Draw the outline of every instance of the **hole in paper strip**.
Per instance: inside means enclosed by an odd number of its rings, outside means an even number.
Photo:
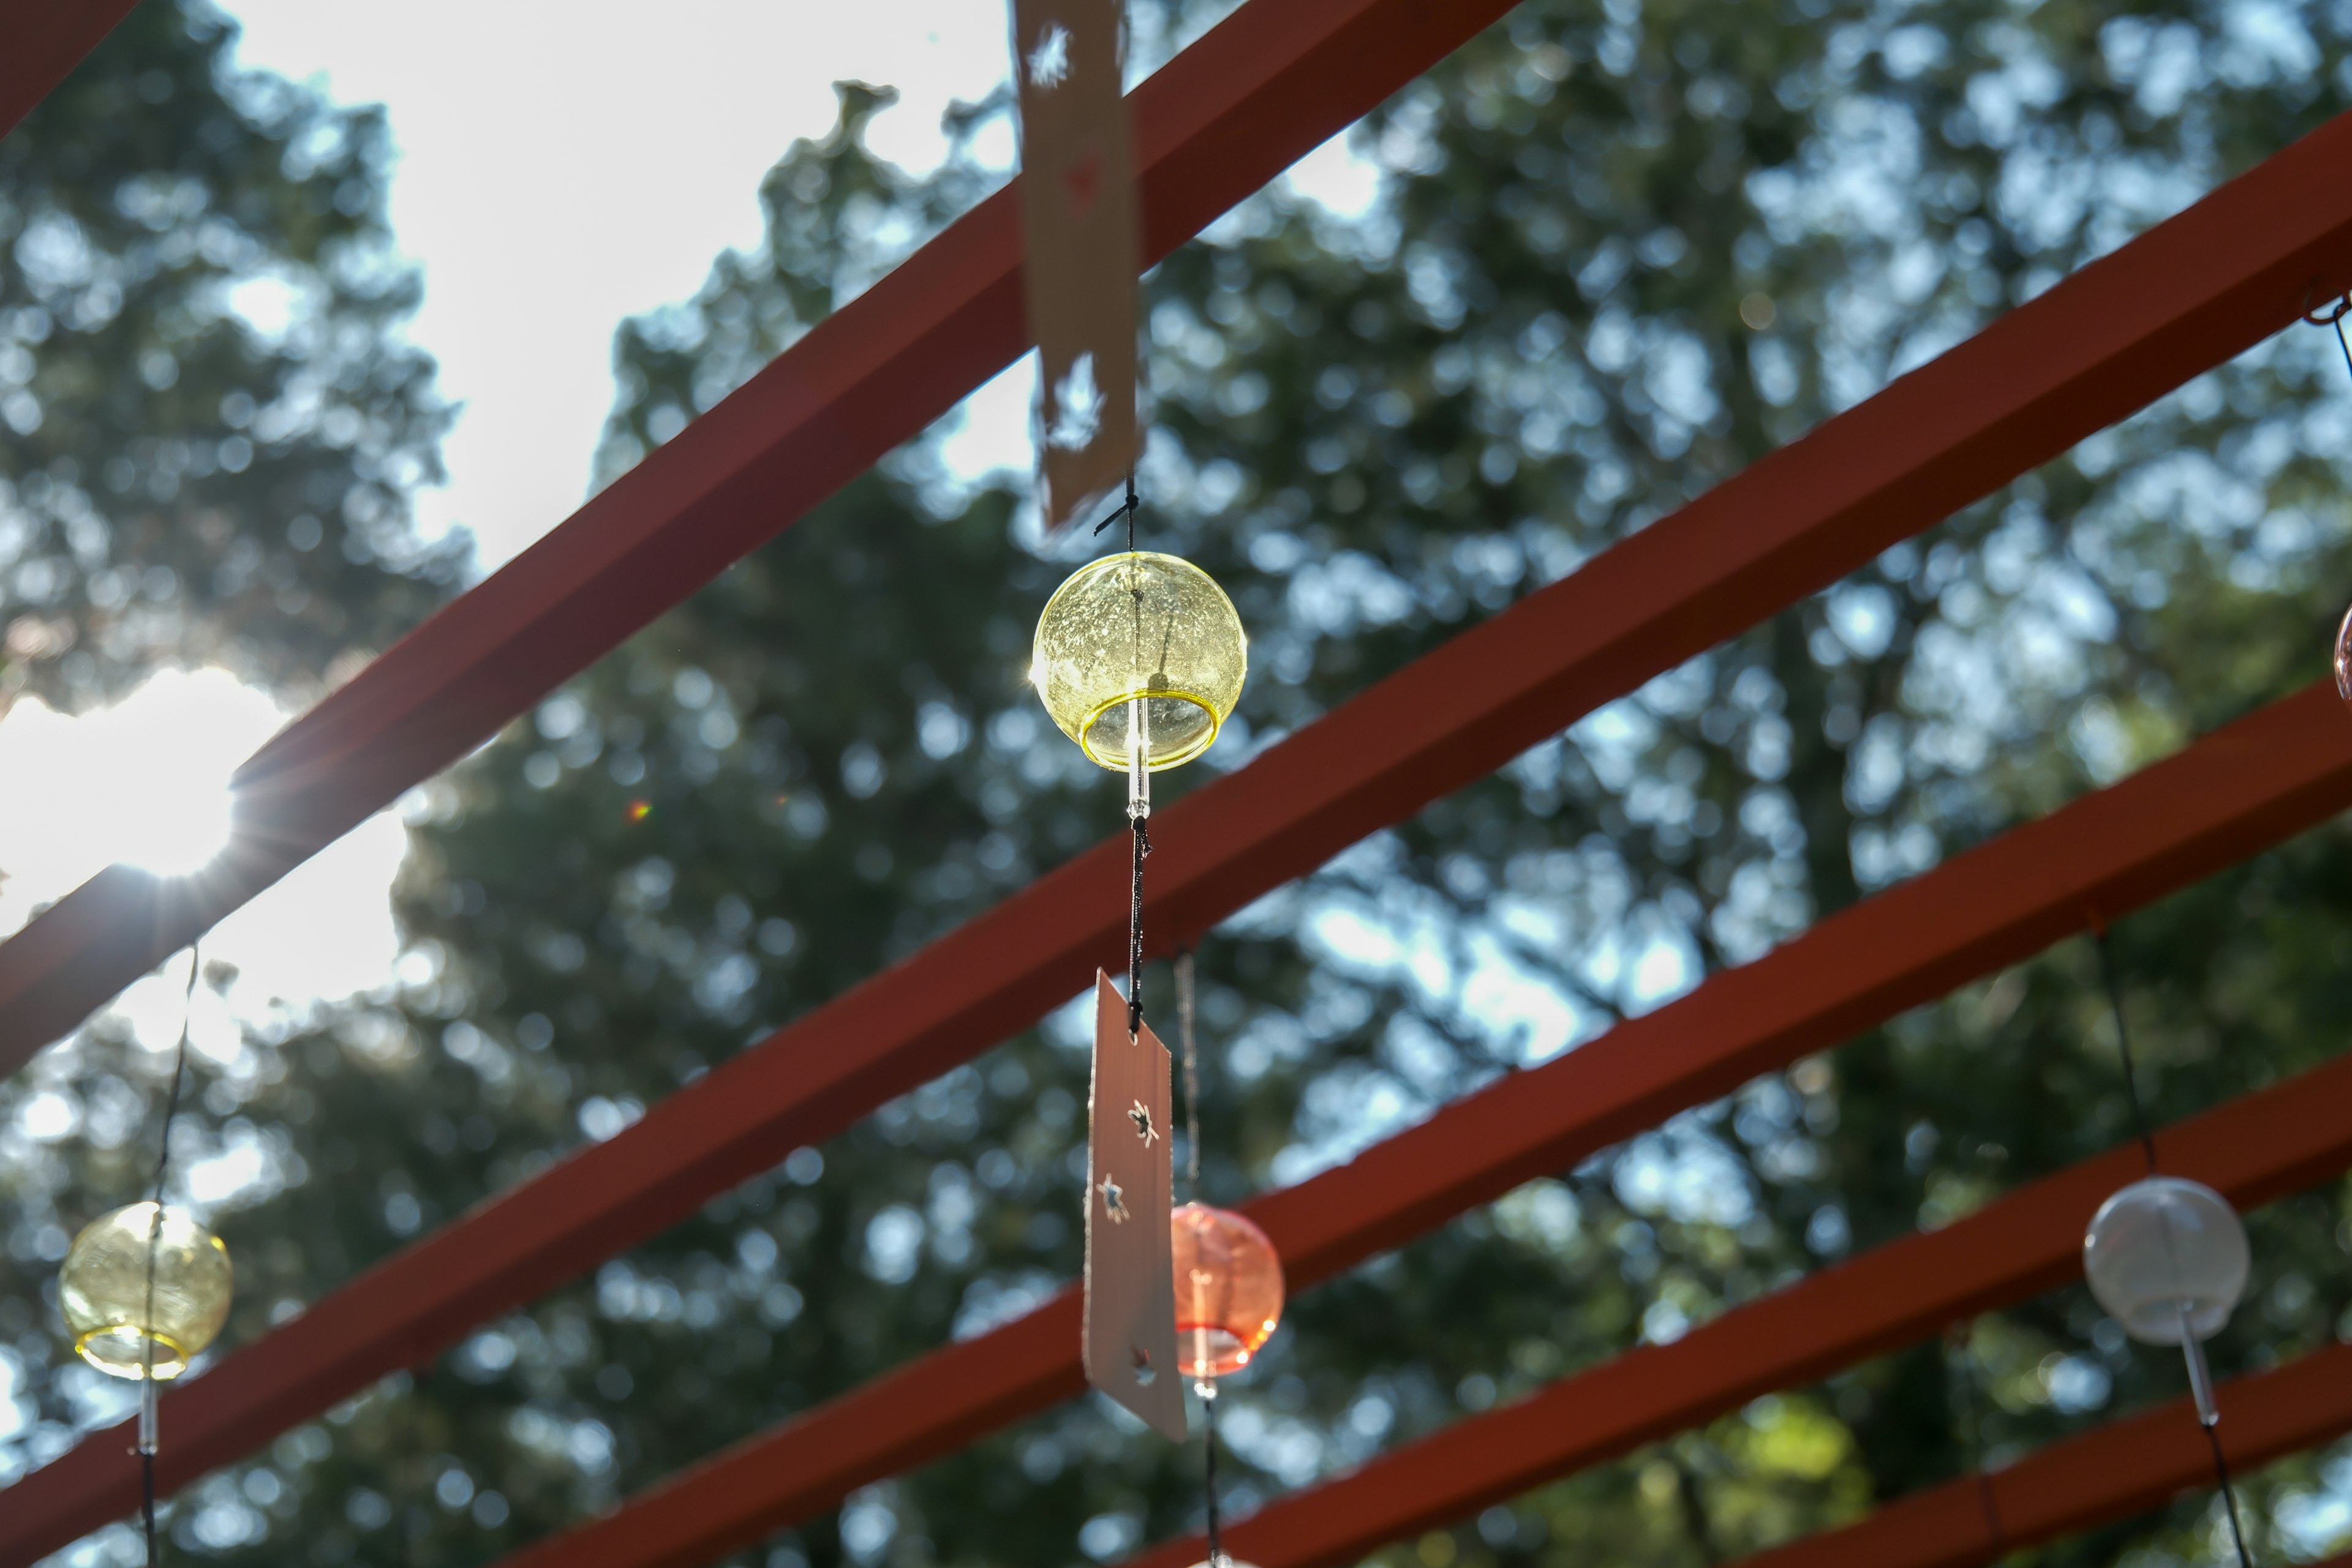
[[[1036,88],[1049,89],[1061,84],[1067,77],[1069,69],[1069,35],[1066,28],[1056,22],[1050,25],[1028,57],[1026,66],[1030,84]]]
[[[1093,353],[1087,351],[1078,356],[1064,377],[1053,386],[1051,396],[1052,421],[1045,434],[1047,446],[1065,450],[1080,450],[1091,444],[1099,431],[1106,401],[1097,384]]]

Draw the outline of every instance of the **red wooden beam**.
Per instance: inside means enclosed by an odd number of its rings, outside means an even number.
[[[0,1073],[72,1028],[128,984],[408,788],[437,773],[931,423],[1028,346],[1021,297],[1017,189],[992,195],[514,561],[455,602],[272,740],[241,768],[232,846],[203,878],[171,883],[121,867],[100,873],[0,948]],[[1132,93],[1146,264],[1157,261],[1314,147],[1354,121],[1509,8],[1510,0],[1259,0],[1229,17]]]
[[[1739,624],[1771,612],[2298,315],[2311,279],[2336,288],[2352,237],[2352,188],[2336,175],[2352,143],[2349,117],[2339,119],[1934,362],[1563,581],[1462,637],[1163,815],[1156,907],[1163,942],[1201,930],[1373,828],[1398,820]],[[171,1395],[181,1432],[195,1420],[209,1440],[175,1446],[167,1484],[243,1452],[383,1373],[437,1353],[468,1328],[661,1231],[712,1195],[1028,1025],[1120,955],[1124,853],[1100,847],[670,1098],[626,1133],[476,1209],[240,1356],[236,1376],[204,1379]],[[375,684],[390,715],[378,722],[338,695],[264,752],[254,795],[285,805],[284,823],[372,778],[388,799],[437,723],[417,702],[527,703],[522,685],[441,652],[503,573],[386,658],[417,689]],[[1,1563],[17,1541],[62,1542],[128,1508],[128,1470],[101,1441],[22,1482],[0,1532]],[[0,1025],[46,984],[28,970],[89,957],[76,931],[107,908],[104,889],[0,949]],[[581,555],[635,525],[600,499],[563,531],[578,545],[530,552],[536,583],[573,580]],[[1357,18],[1386,18],[1381,40],[1349,32],[1347,47],[1377,58],[1391,36],[1429,42],[1413,7],[1350,0]],[[706,418],[672,444],[723,474],[744,422]],[[1305,28],[1311,45],[1344,0],[1286,5],[1275,28]],[[806,386],[790,353],[752,386],[783,407]],[[574,586],[612,614],[621,587],[608,574]],[[152,935],[161,904],[146,898],[115,911]],[[1143,118],[1147,168],[1162,168],[1169,134]],[[1265,69],[1228,51],[1203,56],[1258,82]],[[782,479],[766,447],[746,471]],[[1327,69],[1351,58],[1332,44],[1313,58]],[[895,343],[908,331],[884,320],[875,329]],[[572,615],[577,595],[541,611]],[[707,492],[742,498],[729,479]]]
[[[137,0],[0,0],[0,137],[5,137],[126,16]]]
[[[2160,1508],[2182,1491],[2213,1488],[2212,1460],[2189,1401],[2184,1396],[2038,1451],[1990,1477],[1993,1509],[2000,1522],[2001,1541],[1992,1540],[1978,1480],[1972,1475],[1903,1498],[1853,1525],[1744,1559],[1742,1568],[1976,1568],[2015,1551]],[[2332,1344],[2266,1373],[2223,1384],[2217,1389],[2224,1453],[2236,1474],[2352,1431],[2352,1345]]]
[[[2083,1232],[2101,1201],[2146,1171],[2140,1149],[2132,1144],[2029,1185],[1936,1233],[1913,1235],[1713,1320],[1671,1345],[1642,1347],[1552,1384],[1535,1395],[1388,1453],[1349,1476],[1277,1501],[1229,1531],[1229,1551],[1261,1568],[1323,1568],[1357,1560],[1390,1542],[1457,1521],[1556,1478],[1607,1461],[1721,1415],[1763,1394],[1804,1386],[1856,1362],[1923,1338],[1960,1319],[2030,1298],[2079,1277]],[[2165,1130],[2158,1138],[2164,1170],[2209,1183],[2245,1210],[2352,1169],[2352,1121],[2340,1110],[2352,1092],[2352,1055]],[[1198,1538],[1167,1542],[1139,1557],[1130,1568],[1182,1568],[1202,1557]],[[603,1565],[605,1560],[590,1555],[565,1561]]]
[[[1558,1170],[1664,1118],[2034,952],[2099,916],[2112,919],[2352,804],[2352,733],[2331,691],[2316,686],[2198,743],[2183,753],[1836,916],[1784,947],[1572,1052],[1466,1098],[1339,1168],[1249,1205],[1282,1251],[1293,1289],[1302,1289],[1543,1173]],[[904,1471],[1077,1392],[1078,1303],[1071,1292],[996,1332],[940,1350],[649,1489],[613,1514],[521,1552],[510,1568],[680,1568],[709,1561],[835,1505],[856,1488]],[[2267,1164],[2241,1169],[2217,1154],[2210,1177],[2252,1202],[2274,1194],[2262,1174],[2300,1184],[2337,1151],[2325,1117],[2318,1127],[2257,1139]],[[2066,1198],[2073,1235],[2112,1183],[2103,1173]],[[1417,1495],[1402,1482],[1339,1510],[1339,1517],[1383,1518],[1379,1501]],[[1948,1304],[1918,1309],[1918,1289],[1885,1297],[1906,1304],[1900,1324],[1958,1315]],[[1967,1255],[1981,1271],[2025,1256],[2007,1243]],[[2212,1137],[2182,1130],[2182,1157],[2206,1160]],[[2026,1268],[2026,1283],[2037,1290],[2059,1277]],[[1675,1398],[1712,1398],[1685,1377]],[[2352,1065],[2327,1080],[2352,1088]],[[2304,1110],[2336,1103],[2313,1094]]]
[[[1160,879],[1173,928],[1195,932],[1362,837],[1473,781],[1591,709],[1779,610],[2298,318],[2304,300],[2352,282],[2352,186],[2336,175],[2352,152],[2352,118],[2339,118],[1961,345],[1386,684],[1379,700],[1352,702],[1217,789],[1216,829],[1179,845],[1188,874]],[[121,868],[100,873],[0,948],[0,1071],[11,1068],[317,849],[466,752],[940,414],[1021,350],[1013,192],[983,204],[503,570],[462,597],[271,742],[241,770],[237,833],[210,876],[173,885]],[[1231,17],[1134,93],[1148,259],[1153,259],[1506,9],[1503,0],[1262,0]],[[1016,963],[999,993],[1073,995],[1117,942],[1098,929],[1079,963]],[[1075,879],[1092,891],[1111,857],[1097,856]]]

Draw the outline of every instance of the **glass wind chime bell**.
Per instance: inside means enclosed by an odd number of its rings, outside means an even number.
[[[2083,1256],[2085,1279],[2097,1302],[2135,1341],[2181,1347],[2198,1421],[2206,1438],[2241,1568],[2252,1568],[2220,1433],[2220,1413],[2203,1343],[2221,1331],[2242,1295],[2249,1277],[2250,1248],[2242,1220],[2226,1198],[2204,1184],[2158,1173],[2157,1146],[2139,1100],[2121,987],[2106,933],[2096,930],[2096,951],[2116,1033],[2122,1083],[2149,1173],[2112,1194],[2095,1213],[2084,1235]]]
[[[1178,1370],[1192,1379],[1205,1413],[1206,1558],[1193,1568],[1254,1568],[1226,1553],[1221,1545],[1215,1468],[1217,1379],[1244,1369],[1277,1327],[1285,1299],[1285,1283],[1278,1256],[1265,1233],[1243,1215],[1189,1202],[1171,1214]]]
[[[89,1224],[72,1244],[58,1276],[58,1302],[79,1354],[99,1371],[123,1379],[165,1381],[177,1377],[215,1340],[226,1321],[233,1293],[233,1269],[223,1241],[182,1210],[143,1201],[116,1210]]]
[[[1122,773],[1162,771],[1192,760],[1209,748],[1239,697],[1246,669],[1246,640],[1239,616],[1223,589],[1202,569],[1173,555],[1131,550],[1092,562],[1065,582],[1047,603],[1037,627],[1031,676],[1054,722],[1097,765]]]
[[[135,1452],[142,1475],[142,1517],[148,1568],[157,1568],[162,1557],[156,1514],[155,1459],[159,1449],[159,1384],[182,1375],[224,1328],[233,1296],[234,1273],[226,1244],[186,1212],[161,1202],[169,1186],[171,1136],[182,1098],[196,984],[202,973],[201,952],[192,949],[179,1042],[163,1121],[152,1199],[115,1209],[86,1226],[69,1247],[58,1277],[58,1302],[78,1353],[100,1373],[141,1384]]]
[[[2340,300],[2315,310],[2306,310],[2305,320],[2311,324],[2332,329],[2337,337],[2348,371],[2352,373],[2352,337],[2347,337],[2344,321],[2352,312],[2352,291],[2347,291]],[[2352,609],[2348,609],[2339,625],[2333,649],[2332,668],[2338,695],[2348,705],[2352,705]]]
[[[1263,1230],[1242,1215],[1190,1202],[1171,1215],[1179,1371],[1193,1379],[1202,1398],[1214,1399],[1214,1380],[1244,1368],[1277,1327],[1285,1299],[1285,1282],[1277,1254]]]
[[[1183,1437],[1187,1420],[1177,1373],[1184,1363],[1171,1309],[1181,1277],[1171,1257],[1170,1054],[1144,1022],[1142,990],[1145,858],[1150,854],[1150,775],[1196,758],[1212,745],[1240,694],[1246,670],[1246,636],[1230,599],[1205,572],[1179,557],[1135,549],[1138,499],[1130,479],[1123,505],[1101,524],[1125,520],[1129,548],[1078,569],[1049,599],[1037,626],[1030,677],[1054,722],[1098,766],[1126,773],[1132,844],[1126,995],[1122,999],[1106,973],[1097,972],[1096,1038],[1089,1098],[1084,1360],[1089,1383],[1171,1438]]]
[[[2219,1418],[2202,1342],[2221,1331],[2242,1296],[2248,1279],[2251,1254],[2242,1221],[2225,1198],[2207,1185],[2181,1178],[2157,1174],[2125,1187],[2106,1199],[2088,1226],[2084,1244],[2084,1273],[2095,1298],[2131,1337],[2144,1343],[2182,1347],[2200,1423],[2211,1428]]]

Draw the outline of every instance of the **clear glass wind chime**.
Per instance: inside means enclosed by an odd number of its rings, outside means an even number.
[[[2095,1299],[2133,1340],[2154,1345],[2181,1347],[2199,1424],[2206,1436],[2241,1568],[2252,1567],[2219,1431],[2220,1414],[2203,1342],[2220,1332],[2244,1292],[2250,1268],[2250,1249],[2242,1221],[2226,1198],[2202,1183],[2159,1173],[2157,1149],[2138,1096],[2120,986],[2105,931],[2095,937],[2116,1033],[2122,1080],[2148,1174],[2111,1194],[2093,1217],[2084,1239],[2084,1271]]]
[[[2306,310],[2305,320],[2311,324],[2332,329],[2339,342],[2348,371],[2352,373],[2352,338],[2347,338],[2345,321],[2352,312],[2352,290],[2338,300],[2316,310]],[[2338,694],[2347,704],[2352,704],[2352,608],[2348,608],[2339,626],[2332,652],[2332,668]]]
[[[154,1467],[159,1447],[159,1385],[183,1373],[222,1331],[231,1304],[235,1277],[226,1245],[185,1211],[166,1205],[172,1131],[184,1090],[194,992],[201,969],[200,952],[194,949],[151,1199],[118,1208],[88,1225],[72,1243],[58,1275],[58,1304],[79,1355],[101,1373],[142,1384],[136,1448],[142,1466],[142,1521],[148,1568],[159,1564]]]

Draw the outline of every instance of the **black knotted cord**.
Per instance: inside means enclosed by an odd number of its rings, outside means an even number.
[[[1192,948],[1181,949],[1175,960],[1181,1043],[1185,1085],[1187,1136],[1187,1192],[1197,1190],[1201,1161],[1199,1108],[1200,1093],[1195,1028],[1195,961]]]
[[[1986,1398],[1979,1382],[1979,1370],[1972,1352],[1972,1332],[1969,1323],[1954,1323],[1947,1333],[1954,1355],[1958,1363],[1968,1427],[1968,1448],[1994,1559],[2006,1556],[2009,1550],[1986,1460],[1984,1432]]]
[[[1150,811],[1148,698],[1130,698],[1128,735],[1129,792],[1128,808],[1133,837],[1129,965],[1129,1031],[1131,1043],[1139,1038],[1144,1017],[1141,994],[1143,955],[1144,862],[1150,852],[1148,826]],[[1131,468],[1128,474],[1123,506],[1097,526],[1097,531],[1123,514],[1126,520],[1128,553],[1135,554],[1136,515],[1139,504]],[[1142,585],[1138,574],[1132,592],[1135,621],[1134,661],[1139,669],[1142,641]]]
[[[1150,850],[1148,830],[1148,798],[1139,809],[1130,806],[1133,846],[1132,859],[1129,982],[1129,1028],[1131,1043],[1140,1037],[1143,1009],[1141,996],[1143,952],[1144,862]],[[1139,775],[1142,771],[1140,752],[1132,753],[1129,768]]]
[[[136,1449],[142,1468],[142,1514],[148,1568],[159,1568],[161,1559],[157,1529],[154,1464],[158,1443],[159,1403],[154,1374],[154,1305],[158,1257],[171,1152],[171,1135],[182,1097],[192,1023],[194,996],[201,972],[201,942],[191,945],[191,965],[184,999],[183,1017],[163,1121],[161,1142],[153,1185],[153,1208],[147,1250],[142,1346],[142,1408]]]
[[[2243,1535],[2233,1486],[2218,1436],[2218,1410],[2210,1410],[2210,1373],[2203,1365],[2203,1348],[2194,1335],[2185,1306],[2182,1310],[2181,1345],[2199,1407],[2198,1419],[2210,1447],[2218,1487],[2223,1498],[2241,1568],[2252,1568],[2252,1561]],[[2137,1088],[2119,982],[2107,931],[2101,926],[2093,931],[2116,1031],[2122,1075],[2137,1135],[2142,1146],[2149,1173],[2153,1176],[2158,1169],[2156,1149]]]

